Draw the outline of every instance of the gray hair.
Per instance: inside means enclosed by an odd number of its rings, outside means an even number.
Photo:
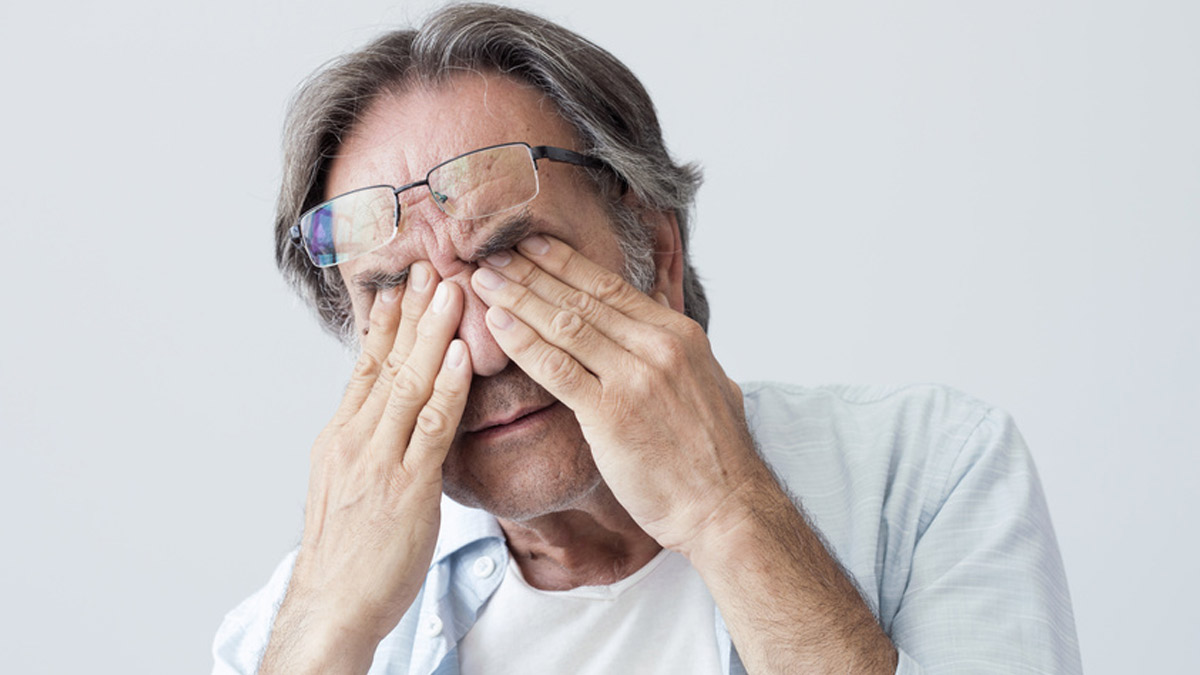
[[[531,86],[554,103],[563,119],[576,131],[581,151],[602,160],[611,171],[588,171],[602,194],[632,193],[644,209],[673,211],[679,225],[684,258],[683,288],[686,314],[707,329],[709,305],[688,253],[689,217],[701,179],[698,166],[674,164],[667,151],[652,101],[638,79],[614,56],[582,37],[543,18],[519,10],[484,4],[465,4],[448,6],[432,14],[419,29],[390,31],[358,51],[341,56],[313,74],[299,89],[289,109],[284,136],[284,166],[275,224],[276,262],[287,281],[316,311],[323,326],[349,345],[357,339],[349,295],[336,267],[317,269],[287,235],[301,213],[322,201],[329,164],[341,144],[378,95],[416,83],[436,84],[461,71],[497,72]],[[618,195],[610,203],[614,229],[626,258],[626,276],[644,291],[654,282],[653,233]]]

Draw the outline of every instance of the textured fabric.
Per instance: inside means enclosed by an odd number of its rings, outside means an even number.
[[[763,456],[800,504],[858,586],[901,654],[897,673],[1081,673],[1073,615],[1062,565],[1039,480],[1023,440],[1007,415],[954,391],[935,386],[806,388],[753,382],[743,386],[748,422]],[[509,563],[501,529],[490,515],[443,500],[443,524],[434,558],[420,596],[394,631],[379,645],[370,674],[458,673],[457,646],[500,581],[502,574],[478,575],[478,559],[488,557],[500,571]],[[294,561],[294,554],[285,558],[267,585],[228,615],[214,642],[215,673],[253,673],[259,663]],[[718,653],[729,675],[744,672],[719,611],[715,618]]]

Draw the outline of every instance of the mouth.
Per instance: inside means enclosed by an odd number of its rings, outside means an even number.
[[[545,416],[560,403],[554,400],[553,402],[520,409],[510,414],[492,417],[465,430],[468,435],[475,437],[488,437],[520,429],[535,424]]]

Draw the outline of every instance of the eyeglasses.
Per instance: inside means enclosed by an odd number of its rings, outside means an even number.
[[[425,185],[441,212],[457,220],[479,219],[513,210],[531,202],[539,193],[537,161],[544,159],[590,168],[600,168],[605,165],[598,159],[562,148],[547,146],[532,147],[522,141],[491,146],[463,154],[441,163],[431,169],[424,179],[398,187],[379,185],[361,188],[335,197],[306,211],[288,231],[294,244],[304,249],[316,267],[330,267],[369,253],[386,245],[396,236],[401,220],[400,192]]]

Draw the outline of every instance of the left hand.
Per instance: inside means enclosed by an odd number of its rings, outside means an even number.
[[[475,291],[490,307],[486,317],[491,334],[506,354],[531,377],[574,412],[600,472],[613,493],[638,524],[662,546],[688,554],[703,541],[706,531],[738,522],[748,514],[748,502],[772,476],[757,455],[745,421],[741,390],[725,374],[713,355],[706,334],[697,323],[667,306],[666,297],[659,292],[657,302],[628,284],[620,275],[596,264],[561,241],[536,235],[519,244],[517,253],[504,252],[485,259],[471,281]]]

